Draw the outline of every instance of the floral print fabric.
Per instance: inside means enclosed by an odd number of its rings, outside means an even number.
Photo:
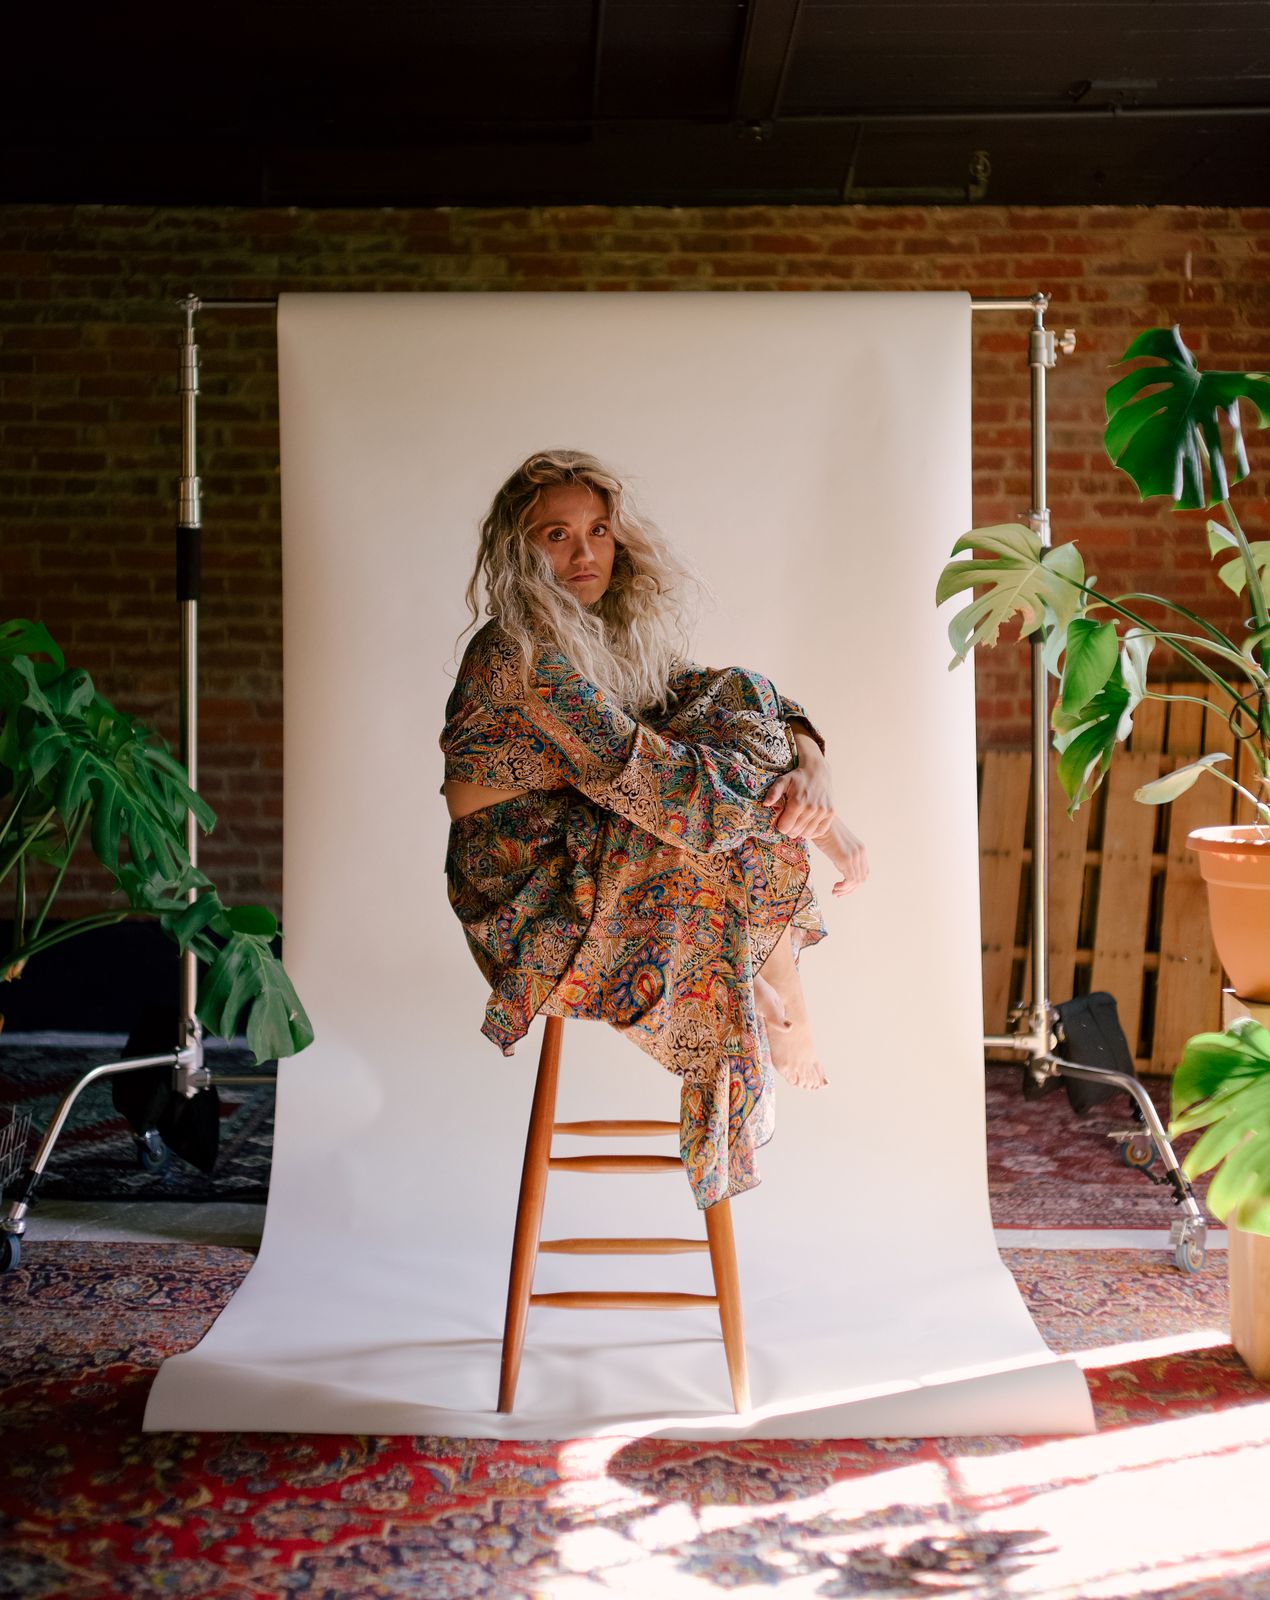
[[[440,737],[447,777],[523,792],[451,823],[446,862],[448,898],[491,990],[481,1031],[510,1056],[537,1014],[606,1021],[681,1078],[680,1151],[699,1207],[756,1185],[755,1151],[772,1135],[773,1069],[764,1024],[754,1008],[753,979],[788,924],[795,953],[827,932],[810,884],[808,846],[779,833],[761,799],[775,778],[798,763],[788,722],[799,719],[824,748],[801,706],[780,696],[767,678],[742,668],[683,667],[672,679],[673,701],[661,714],[635,718],[578,673],[558,650],[542,649],[522,689],[517,645],[491,620],[468,642]]]

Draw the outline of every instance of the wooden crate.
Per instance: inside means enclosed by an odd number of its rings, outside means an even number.
[[[1249,819],[1251,806],[1226,785],[1206,776],[1167,807],[1148,806],[1132,798],[1137,786],[1208,751],[1234,749],[1222,694],[1203,682],[1152,683],[1152,691],[1196,697],[1172,702],[1146,701],[1138,707],[1130,740],[1114,754],[1109,774],[1094,796],[1069,819],[1053,751],[1049,753],[1050,808],[1049,989],[1053,1003],[1097,989],[1112,993],[1139,1071],[1172,1074],[1186,1039],[1199,1030],[1220,1029],[1223,974],[1211,940],[1205,890],[1195,853],[1186,848],[1186,836],[1194,827]],[[1008,1032],[1008,1007],[1031,997],[1031,756],[1028,750],[987,750],[980,760],[979,824],[985,1030],[991,1034]],[[1010,1052],[993,1049],[989,1059],[1019,1059]]]

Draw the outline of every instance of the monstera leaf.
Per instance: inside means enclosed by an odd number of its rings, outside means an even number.
[[[1170,803],[1192,787],[1202,773],[1220,762],[1232,760],[1230,754],[1225,752],[1212,752],[1161,776],[1136,789],[1134,793],[1135,799],[1147,804],[1163,804]]]
[[[1109,621],[1100,623],[1088,617],[1074,617],[1068,625],[1064,663],[1061,676],[1059,701],[1063,712],[1069,714],[1079,712],[1107,682],[1115,668],[1119,655],[1120,641],[1115,624]]]
[[[1109,459],[1133,478],[1142,499],[1161,494],[1169,494],[1178,510],[1204,508],[1226,498],[1231,484],[1241,481],[1248,472],[1237,401],[1242,397],[1251,403],[1258,428],[1270,421],[1270,376],[1262,373],[1218,372],[1200,373],[1176,326],[1147,330],[1133,340],[1118,364],[1142,356],[1156,357],[1164,365],[1139,368],[1111,386],[1104,399],[1108,421],[1103,438]],[[1219,418],[1225,417],[1231,435],[1235,471],[1228,473]],[[1204,455],[1208,459],[1209,483],[1205,489]]]
[[[1154,640],[1145,630],[1130,628],[1119,642],[1119,652],[1106,676],[1102,678],[1111,623],[1098,624],[1087,618],[1075,618],[1068,629],[1069,659],[1065,662],[1062,689],[1051,716],[1055,749],[1060,753],[1056,771],[1070,802],[1067,811],[1069,817],[1087,800],[1106,775],[1116,743],[1128,738],[1135,709],[1146,693],[1146,668]],[[1095,693],[1086,692],[1102,676]]]
[[[1191,1178],[1220,1165],[1209,1188],[1205,1203],[1214,1216],[1250,1232],[1270,1235],[1270,1031],[1250,1016],[1237,1019],[1224,1033],[1202,1032],[1188,1040],[1172,1082],[1172,1119],[1169,1129],[1170,1137],[1200,1128],[1206,1130],[1182,1161],[1183,1171]]]
[[[55,710],[47,721],[35,704],[36,721],[25,742],[24,759],[16,765],[33,778],[35,799],[47,803],[68,824],[83,804],[92,804],[91,830],[95,854],[113,875],[120,873],[120,844],[126,836],[134,862],[153,862],[174,873],[184,857],[183,818],[187,804],[205,830],[213,825],[216,813],[187,784],[183,768],[154,742],[155,736],[143,725],[112,710],[95,696],[89,681],[86,695],[62,708],[57,706],[56,686],[50,686],[41,698]]]
[[[1236,594],[1241,593],[1248,583],[1248,570],[1234,534],[1223,525],[1210,519],[1207,526],[1210,555],[1215,557],[1224,551],[1234,550],[1236,554],[1224,561],[1217,571],[1218,578]],[[1251,541],[1249,546],[1258,578],[1264,590],[1270,583],[1270,541]]]
[[[995,645],[1001,625],[1016,613],[1022,617],[1021,637],[1033,633],[1044,621],[1063,632],[1081,604],[1084,566],[1075,544],[1065,543],[1043,549],[1038,533],[1023,524],[1008,524],[973,530],[957,540],[951,553],[980,549],[992,552],[989,558],[947,563],[937,582],[936,605],[976,584],[988,583],[989,592],[956,614],[947,629],[955,652],[950,669],[962,661],[975,645]]]
[[[238,1029],[240,1017],[246,1012],[245,1035],[257,1061],[294,1054],[312,1042],[315,1033],[282,964],[273,956],[267,936],[233,927],[235,912],[226,913],[231,926],[227,940],[212,964],[198,995],[197,1014],[206,1027],[226,1038],[232,1038]]]
[[[152,915],[184,951],[190,951],[206,967],[197,1004],[199,1017],[211,1028],[237,1029],[242,1019],[257,1060],[293,1054],[313,1040],[311,1024],[271,944],[280,930],[265,906],[224,907],[206,875],[191,862],[184,837],[188,813],[207,831],[217,819],[209,804],[189,786],[187,772],[158,734],[102,699],[83,669],[67,669],[63,655],[43,624],[18,619],[0,622],[0,838],[5,840],[0,879],[30,858],[54,868],[54,882],[37,914],[15,927],[12,959],[0,958],[0,983],[19,974],[26,962],[67,937],[133,914]],[[47,913],[85,827],[96,855],[128,903],[43,933]]]
[[[11,662],[20,657],[34,656],[44,653],[52,658],[51,667],[54,672],[59,674],[66,668],[62,653],[43,624],[25,619],[12,619],[0,623],[0,662]]]

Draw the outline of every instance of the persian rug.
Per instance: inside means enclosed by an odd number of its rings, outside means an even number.
[[[1116,1134],[1137,1129],[1128,1095],[1118,1095],[1080,1115],[1073,1112],[1061,1087],[1031,1101],[1023,1099],[1020,1066],[988,1064],[986,1076],[989,1195],[993,1222],[999,1228],[1054,1229],[1167,1229],[1178,1213],[1171,1188],[1152,1180],[1163,1172],[1158,1156],[1148,1172],[1130,1168],[1121,1162]],[[1166,1128],[1169,1120],[1170,1077],[1158,1076],[1142,1078]],[[1180,1159],[1200,1135],[1181,1136],[1173,1145]],[[1202,1207],[1209,1179],[1207,1174],[1192,1185]]]
[[[252,1257],[223,1247],[32,1243],[17,1271],[0,1281],[6,1481],[0,1492],[0,1594],[31,1600],[107,1600],[160,1594],[202,1600],[276,1596],[520,1600],[705,1597],[746,1587],[827,1600],[870,1594],[910,1600],[942,1592],[984,1600],[1024,1594],[1046,1600],[1157,1594],[1173,1600],[1247,1600],[1270,1593],[1270,1526],[1254,1484],[1270,1481],[1270,1386],[1255,1383],[1226,1342],[1225,1282],[1220,1272],[1184,1277],[1157,1251],[1008,1251],[1004,1254],[1052,1348],[1082,1352],[1100,1432],[1086,1438],[881,1439],[704,1443],[618,1438],[542,1443],[420,1437],[140,1434],[144,1396],[160,1359],[195,1342],[241,1281]]]

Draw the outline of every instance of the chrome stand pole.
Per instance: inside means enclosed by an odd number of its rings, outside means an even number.
[[[177,532],[177,596],[181,609],[181,687],[180,758],[187,771],[190,788],[198,788],[198,610],[201,597],[201,485],[197,467],[197,437],[200,360],[195,335],[195,315],[202,309],[255,309],[276,306],[276,300],[204,300],[190,293],[177,303],[186,318],[181,354],[182,455]],[[202,1026],[197,1017],[198,962],[192,950],[184,950],[181,955],[179,1049],[173,1080],[174,1091],[188,1098],[216,1083],[240,1083],[245,1080],[211,1074],[204,1063]],[[198,826],[192,811],[186,811],[185,842],[191,865],[198,866]],[[188,897],[192,904],[199,892],[192,887]]]
[[[1032,1056],[1031,1070],[1042,1080],[1057,1070],[1043,1064],[1043,1058],[1058,1043],[1053,1031],[1056,1014],[1049,997],[1048,923],[1049,827],[1049,686],[1040,637],[1035,633],[1030,638],[1032,760],[1033,764],[1031,934],[1033,955],[1031,1004],[1018,1014],[1022,1027],[1008,1035],[985,1037],[984,1045],[1006,1047]],[[1034,320],[1029,335],[1028,355],[1031,389],[1031,508],[1026,516],[1043,549],[1051,545],[1050,514],[1047,504],[1046,372],[1056,364],[1058,350],[1071,355],[1076,345],[1075,331],[1067,328],[1060,342],[1043,324],[1050,296],[1040,291],[1026,299],[972,300],[972,310],[1031,310]]]
[[[197,471],[197,412],[199,389],[199,354],[193,321],[200,302],[190,294],[179,303],[186,319],[181,353],[180,384],[182,419],[182,461],[176,541],[176,579],[181,625],[180,758],[186,769],[191,790],[198,788],[198,610],[201,593],[201,486]],[[188,1097],[198,1091],[191,1079],[203,1069],[202,1029],[196,1015],[198,977],[197,958],[190,949],[181,952],[179,1043],[185,1058],[175,1070],[174,1089]],[[186,810],[185,843],[191,865],[198,867],[198,824],[192,810]],[[191,887],[187,896],[191,903],[197,898],[197,890]]]

